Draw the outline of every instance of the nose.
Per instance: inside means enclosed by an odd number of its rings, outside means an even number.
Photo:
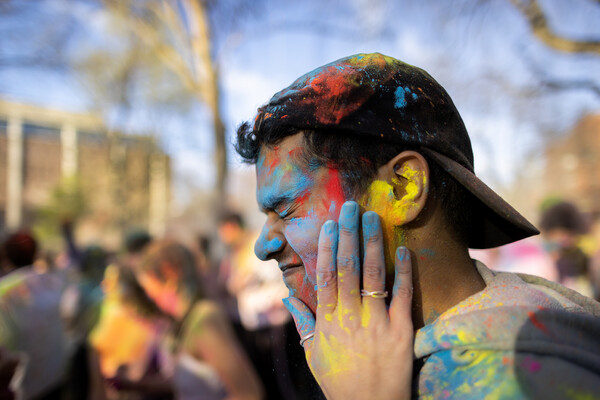
[[[256,256],[261,260],[265,261],[273,258],[273,254],[277,253],[283,249],[285,244],[285,238],[278,229],[275,222],[267,220],[262,229],[260,235],[255,244],[254,249]]]

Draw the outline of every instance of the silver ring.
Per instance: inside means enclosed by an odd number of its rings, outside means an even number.
[[[384,298],[388,297],[388,292],[386,291],[368,291],[364,289],[362,289],[361,292],[361,296],[366,297],[380,298]]]
[[[315,332],[313,332],[306,335],[300,339],[300,344],[303,348],[304,347],[304,343],[308,340],[314,337]]]

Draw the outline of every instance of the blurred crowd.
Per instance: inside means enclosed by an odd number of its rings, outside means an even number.
[[[127,232],[121,248],[113,252],[96,245],[78,246],[71,221],[62,224],[63,249],[55,254],[44,250],[31,232],[23,230],[6,234],[0,247],[0,399],[290,399],[319,398],[321,394],[306,365],[295,328],[281,301],[288,294],[276,266],[260,262],[254,255],[253,246],[257,233],[247,230],[241,216],[235,213],[221,215],[217,236],[200,236],[186,243],[165,238],[154,238],[143,230]],[[590,220],[570,202],[554,202],[543,206],[539,225],[542,235],[493,250],[474,250],[471,255],[493,269],[537,275],[574,289],[583,295],[600,299],[600,224]]]
[[[253,245],[258,233],[247,230],[241,216],[232,212],[221,216],[217,235],[193,238],[188,242],[153,237],[147,232],[140,230],[127,232],[121,248],[113,252],[96,245],[78,247],[73,222],[62,224],[63,249],[55,254],[45,250],[29,230],[8,233],[0,245],[0,399],[298,399],[319,397],[319,390],[306,364],[294,325],[281,300],[288,292],[275,265],[265,265],[254,256]]]
[[[576,291],[583,295],[600,300],[600,219],[582,213],[574,203],[551,199],[542,204],[538,226],[542,234],[533,237],[493,249],[485,250],[471,250],[471,256],[483,262],[490,268],[495,270],[535,275],[560,284]]]

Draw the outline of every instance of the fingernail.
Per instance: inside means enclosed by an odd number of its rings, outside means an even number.
[[[404,261],[405,256],[406,258],[407,251],[406,247],[402,246],[400,246],[399,248],[398,246],[396,253],[396,257],[398,260],[399,261]]]
[[[340,225],[341,225],[348,229],[358,229],[358,221],[357,217],[358,213],[358,203],[351,201],[349,201],[344,203],[341,210],[340,219]]]
[[[378,215],[374,212],[368,211],[363,214],[362,218],[363,222],[363,229],[364,239],[367,240],[367,239],[375,236],[379,232],[379,228],[380,222]]]
[[[367,211],[367,212],[363,214],[363,224],[368,225],[377,225],[379,221],[379,219],[376,213],[372,211]]]
[[[342,213],[344,213],[349,216],[355,216],[358,209],[358,205],[356,202],[352,201],[348,201],[343,204],[342,209]]]
[[[327,220],[324,225],[324,229],[326,234],[332,236],[336,234],[337,232],[337,226],[336,222],[332,220]]]

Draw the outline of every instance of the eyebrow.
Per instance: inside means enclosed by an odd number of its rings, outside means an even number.
[[[271,211],[272,210],[274,211],[279,208],[284,204],[293,203],[302,196],[310,189],[303,185],[297,185],[296,187],[290,188],[282,193],[276,193],[266,194],[263,199],[257,199],[258,201],[261,212]]]
[[[259,201],[259,207],[262,212],[270,211],[274,211],[282,205],[293,201],[294,197],[291,193],[287,193],[282,195],[268,195],[263,201]]]

